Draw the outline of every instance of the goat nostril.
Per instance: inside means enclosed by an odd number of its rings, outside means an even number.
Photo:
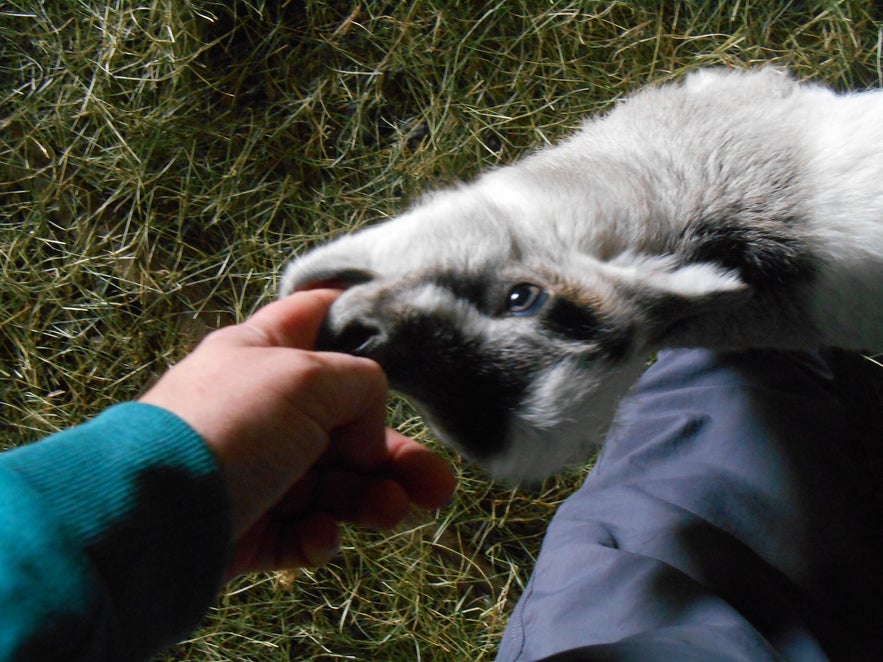
[[[326,338],[325,349],[346,353],[357,356],[369,357],[379,344],[382,334],[378,327],[359,321],[354,321],[349,323],[338,333],[329,338]]]

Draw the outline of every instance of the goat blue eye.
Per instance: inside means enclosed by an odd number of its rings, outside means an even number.
[[[506,302],[506,311],[513,315],[523,316],[536,314],[548,298],[547,293],[539,286],[528,283],[521,283],[513,287],[507,295]]]

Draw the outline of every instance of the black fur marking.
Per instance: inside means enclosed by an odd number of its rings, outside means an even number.
[[[817,266],[805,243],[796,230],[796,219],[786,218],[778,220],[768,220],[750,225],[722,220],[704,220],[691,225],[684,237],[681,252],[687,262],[710,262],[737,271],[744,282],[756,290],[763,291],[802,282],[811,281],[817,271]]]
[[[620,328],[588,306],[562,296],[556,296],[548,306],[542,320],[543,325],[553,333],[582,342],[597,344],[599,353],[610,360],[617,361],[625,356],[631,344],[631,331],[627,328]]]
[[[476,339],[466,337],[453,322],[434,316],[411,318],[391,331],[388,346],[378,359],[388,376],[393,388],[413,397],[427,407],[442,429],[464,446],[467,453],[477,459],[486,458],[504,450],[507,425],[513,411],[518,407],[533,376],[533,369],[525,365],[515,365],[505,347],[487,345]]]
[[[601,319],[590,307],[578,304],[566,297],[556,296],[549,306],[543,320],[546,327],[558,334],[580,341],[590,341],[596,339],[603,327]]]
[[[501,310],[503,293],[496,272],[489,269],[473,273],[451,272],[440,272],[433,275],[431,280],[437,285],[448,290],[458,298],[470,303],[486,314],[493,314]]]

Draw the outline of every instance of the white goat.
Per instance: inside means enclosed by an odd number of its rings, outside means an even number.
[[[284,276],[281,294],[327,284],[349,288],[332,307],[321,341],[322,347],[373,357],[384,367],[394,388],[409,396],[441,439],[488,468],[495,477],[533,480],[589,455],[611,424],[619,399],[639,375],[650,352],[666,346],[811,348],[821,346],[883,351],[883,91],[839,95],[823,87],[797,83],[781,70],[766,68],[750,71],[701,70],[679,84],[645,89],[622,102],[560,144],[450,190],[434,193],[399,218],[333,242],[292,262]]]

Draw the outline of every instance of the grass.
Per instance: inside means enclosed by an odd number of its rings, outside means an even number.
[[[462,179],[555,140],[633,88],[707,65],[773,62],[790,65],[797,75],[852,89],[881,85],[881,17],[870,2],[567,2],[415,0],[406,3],[170,0],[8,0],[0,6],[0,386],[2,445],[14,446],[76,423],[114,402],[133,398],[211,328],[241,319],[272,298],[279,269],[293,252],[393,214],[422,190]],[[438,514],[419,513],[390,537],[352,530],[339,560],[322,570],[241,578],[229,586],[194,637],[162,655],[161,660],[492,660],[507,617],[529,574],[548,518],[580,481],[583,471],[557,477],[529,494],[491,486],[482,474],[452,458],[462,479],[457,500]],[[394,400],[390,419],[408,433],[435,444],[410,407]]]

